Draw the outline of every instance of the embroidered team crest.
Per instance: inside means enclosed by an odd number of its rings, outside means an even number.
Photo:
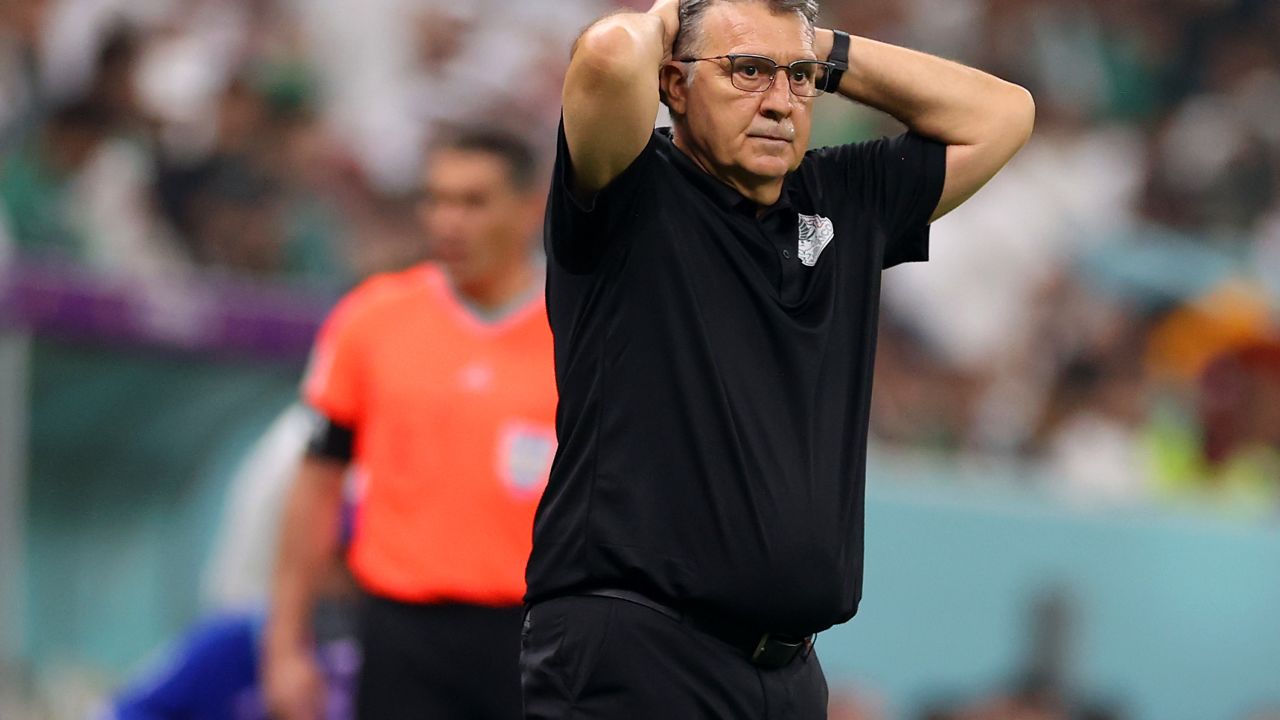
[[[799,214],[799,233],[798,256],[801,262],[806,266],[813,267],[824,249],[834,236],[834,229],[831,220],[819,215],[812,216]]]
[[[524,422],[511,422],[501,431],[497,456],[499,474],[512,494],[521,497],[528,497],[540,493],[546,483],[557,446],[554,428]]]

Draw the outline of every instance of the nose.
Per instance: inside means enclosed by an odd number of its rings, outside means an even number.
[[[760,110],[761,114],[772,120],[780,120],[789,116],[793,108],[793,103],[796,99],[792,91],[786,74],[788,69],[779,67],[777,72],[782,74],[781,78],[775,75],[775,81],[767,91],[763,93]]]
[[[466,225],[467,219],[465,209],[457,203],[439,202],[424,214],[427,224],[431,231],[437,234],[449,234]]]

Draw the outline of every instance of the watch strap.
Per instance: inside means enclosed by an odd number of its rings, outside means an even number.
[[[849,34],[839,30],[833,30],[833,43],[827,61],[835,66],[828,74],[823,88],[824,92],[836,92],[844,73],[848,68],[848,55],[850,44],[850,38]]]

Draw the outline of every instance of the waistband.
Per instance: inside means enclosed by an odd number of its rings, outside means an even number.
[[[787,666],[798,657],[806,657],[812,652],[815,636],[796,636],[772,632],[740,623],[711,613],[682,610],[662,603],[640,593],[624,589],[612,588],[601,588],[575,593],[579,595],[609,598],[633,603],[660,613],[677,622],[718,639],[733,647],[746,657],[754,665],[767,669],[775,669]]]

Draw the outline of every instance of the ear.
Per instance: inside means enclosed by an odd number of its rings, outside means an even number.
[[[667,63],[660,69],[659,84],[660,97],[674,115],[681,115],[685,114],[688,102],[688,93],[689,87],[686,81],[686,72],[679,63]]]

